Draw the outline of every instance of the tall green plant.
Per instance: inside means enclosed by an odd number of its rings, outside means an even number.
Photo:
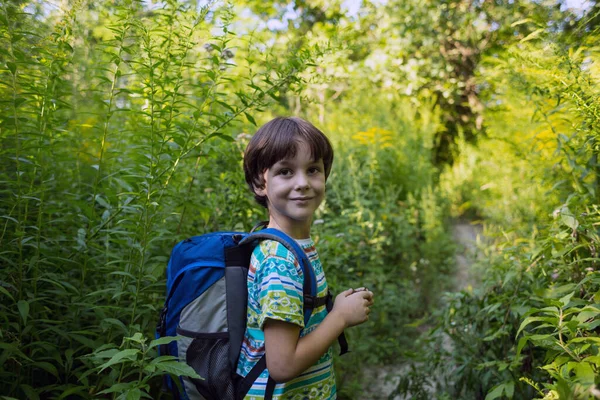
[[[0,333],[0,391],[8,396],[33,398],[78,396],[83,398],[157,396],[160,373],[185,373],[165,358],[151,363],[154,347],[146,344],[155,324],[164,291],[163,273],[169,248],[179,239],[235,220],[215,213],[212,224],[195,225],[199,219],[189,203],[202,204],[208,192],[197,189],[204,176],[217,177],[233,163],[240,163],[238,128],[254,123],[254,114],[264,109],[274,92],[283,85],[295,88],[303,85],[298,75],[322,50],[305,49],[287,57],[286,62],[274,64],[269,50],[261,54],[241,50],[245,40],[230,29],[238,21],[231,5],[210,3],[199,8],[173,1],[154,9],[133,0],[115,4],[110,2],[76,3],[69,11],[40,7],[33,3],[3,3],[1,19],[2,66],[0,125],[2,191],[0,197],[2,263],[8,266],[0,271],[0,318],[4,321]],[[216,179],[212,207],[224,203],[223,183]],[[237,198],[248,198],[238,182]],[[238,200],[237,207],[244,208],[251,202]],[[213,162],[220,156],[227,164]],[[247,215],[246,209],[234,212]]]
[[[597,249],[599,237],[595,221],[598,217],[597,200],[598,77],[593,68],[598,62],[597,48],[565,48],[549,42],[557,33],[548,33],[544,40],[511,49],[512,57],[505,61],[493,60],[499,74],[490,73],[490,77],[512,83],[512,89],[496,94],[499,102],[517,102],[525,96],[533,118],[529,127],[520,120],[519,130],[530,129],[532,134],[512,130],[514,137],[490,137],[490,141],[502,140],[509,145],[496,153],[483,153],[491,144],[482,143],[471,154],[480,154],[481,167],[463,182],[474,185],[465,199],[477,207],[482,216],[494,215],[489,233],[500,233],[486,250],[486,257],[479,262],[484,278],[479,290],[448,295],[448,306],[439,313],[437,327],[429,338],[425,359],[433,360],[428,366],[434,373],[430,375],[416,372],[401,383],[400,391],[416,390],[423,396],[429,392],[428,386],[411,384],[425,381],[422,375],[427,375],[436,392],[449,396],[487,399],[506,398],[564,398],[591,399],[596,397],[599,373],[597,336],[598,292]],[[502,161],[510,164],[501,169],[519,168],[522,177],[539,180],[540,184],[532,191],[515,180],[514,186],[525,190],[505,193],[493,191],[482,195],[484,182],[494,183],[501,176],[490,169]],[[505,188],[516,178],[507,174]],[[507,96],[514,93],[513,88],[522,94],[515,99]],[[465,160],[471,169],[478,167]],[[497,132],[504,126],[500,120]],[[526,211],[519,216],[518,208]],[[524,162],[529,168],[521,169]]]

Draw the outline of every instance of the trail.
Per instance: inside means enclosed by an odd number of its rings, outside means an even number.
[[[482,225],[463,220],[457,220],[452,223],[451,230],[452,237],[457,245],[457,249],[455,255],[455,263],[456,267],[453,278],[453,286],[455,291],[470,290],[475,284],[477,280],[471,266],[478,256],[477,251],[477,239],[482,237]],[[399,365],[397,366],[383,366],[372,369],[365,373],[366,377],[364,381],[372,384],[364,388],[364,399],[381,400],[388,400],[398,385],[401,376],[409,371],[408,365]],[[394,400],[409,400],[411,396],[403,396],[397,395],[392,398]],[[443,345],[452,346],[448,343]]]
[[[456,221],[452,226],[452,236],[458,248],[455,254],[456,269],[454,277],[455,279],[455,290],[460,291],[473,286],[477,280],[471,268],[471,266],[477,257],[477,239],[482,236],[483,230],[481,224],[473,224],[467,221]]]

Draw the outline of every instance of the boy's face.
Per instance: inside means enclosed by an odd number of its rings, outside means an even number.
[[[264,182],[264,188],[256,189],[256,193],[261,196],[266,196],[271,221],[275,223],[284,230],[301,231],[307,228],[309,233],[312,216],[323,200],[325,192],[325,175],[323,159],[316,160],[312,159],[309,147],[301,141],[298,145],[295,157],[281,160],[265,171],[263,176]]]

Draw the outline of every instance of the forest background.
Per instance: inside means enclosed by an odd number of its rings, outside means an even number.
[[[568,3],[542,0],[398,0],[265,2],[249,0],[227,2],[141,1],[11,1],[0,3],[0,396],[5,399],[169,398],[160,392],[161,375],[190,372],[169,358],[157,358],[153,332],[164,297],[166,264],[171,247],[182,238],[217,230],[245,230],[266,217],[245,186],[241,167],[242,151],[257,126],[277,115],[297,115],[312,121],[329,136],[337,152],[325,202],[317,212],[313,232],[333,289],[368,286],[377,297],[369,323],[349,331],[353,352],[336,361],[340,399],[368,398],[368,387],[377,384],[364,372],[384,365],[401,376],[394,395],[418,399],[600,399],[600,306],[598,174],[600,99],[600,7],[590,0],[573,9]],[[480,240],[472,285],[455,292],[455,245],[449,230],[456,220],[484,225],[485,240]]]

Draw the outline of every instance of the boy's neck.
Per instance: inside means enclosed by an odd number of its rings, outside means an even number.
[[[271,216],[269,221],[268,228],[274,228],[279,230],[285,233],[294,239],[306,239],[310,238],[310,234],[311,220],[307,221],[306,224],[298,225],[300,224],[294,224],[294,226],[287,226],[288,224],[280,223]]]

